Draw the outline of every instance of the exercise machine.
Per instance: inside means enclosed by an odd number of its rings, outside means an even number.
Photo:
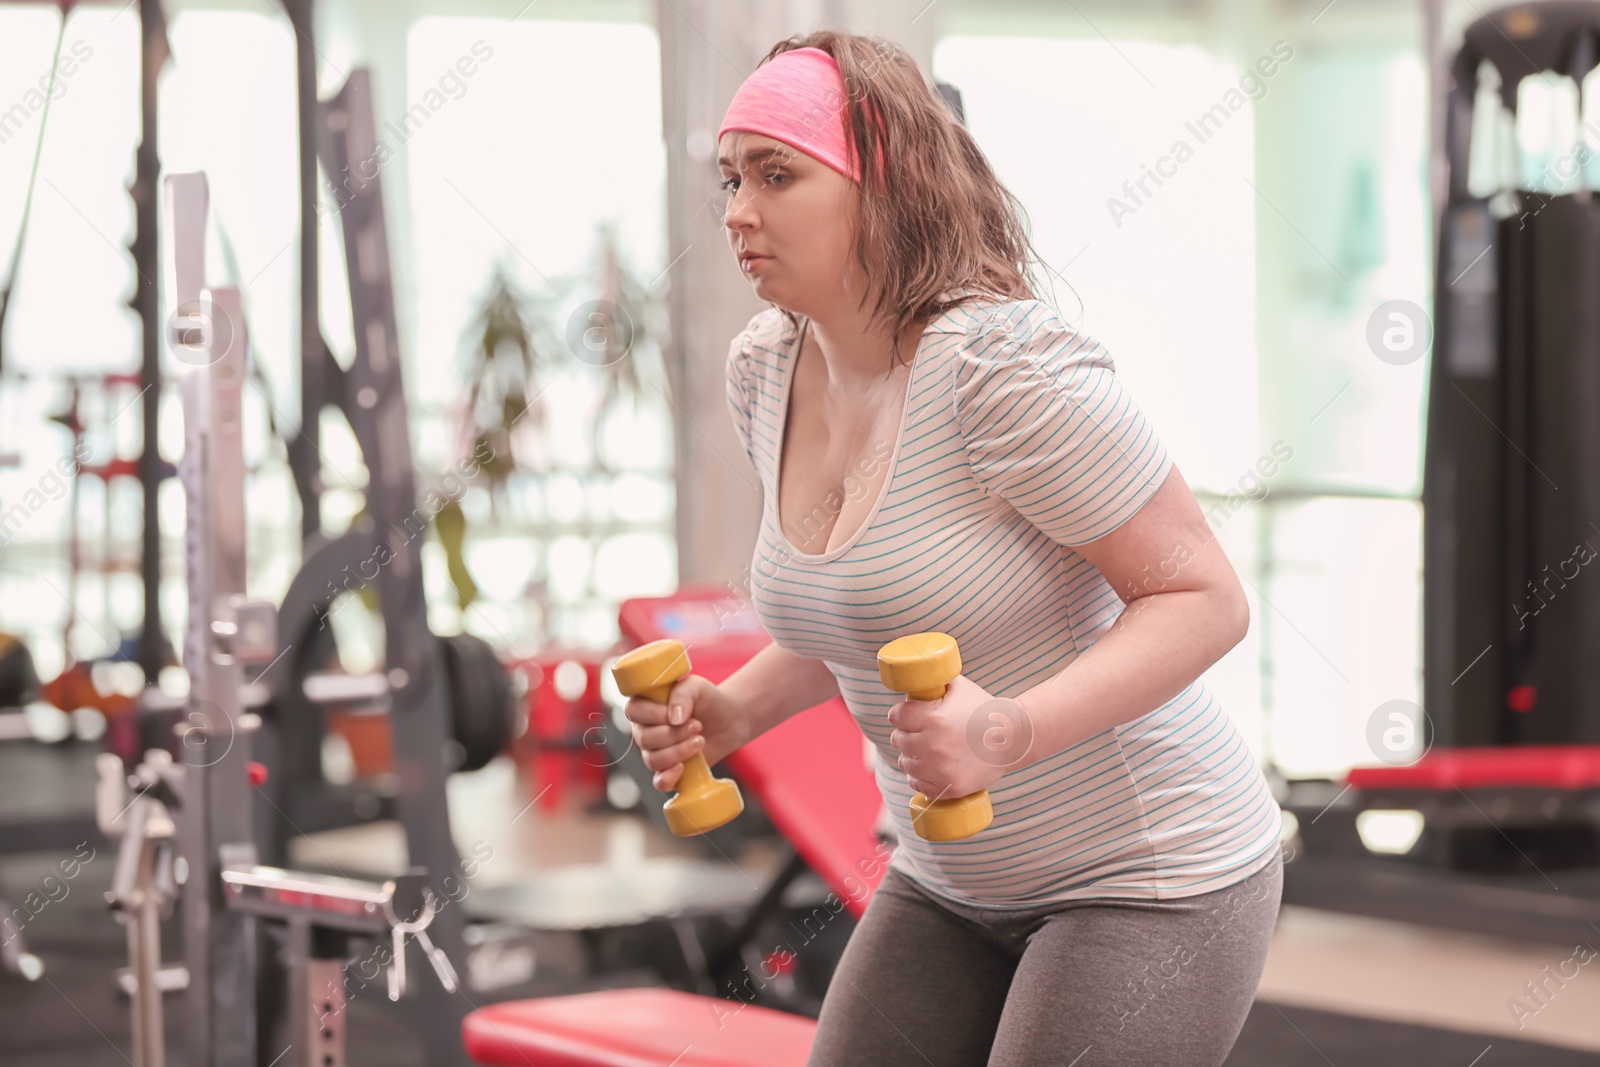
[[[160,669],[162,634],[158,594],[160,543],[156,493],[163,473],[157,446],[158,383],[161,351],[159,295],[154,286],[136,286],[128,304],[140,317],[142,358],[138,377],[144,389],[142,405],[144,450],[136,468],[143,491],[144,530],[141,548],[140,571],[145,593],[138,657],[148,683],[154,685]],[[140,31],[139,105],[141,132],[129,193],[135,203],[135,234],[128,250],[138,274],[154,278],[158,269],[155,248],[158,109],[157,78],[168,54],[160,0],[136,0]],[[0,821],[0,851],[20,852],[61,847],[71,848],[82,842],[104,843],[92,816],[71,813]],[[0,297],[0,373],[7,371],[5,326],[23,255],[54,92],[45,93],[18,230]],[[27,951],[19,932],[0,947],[0,971],[34,980],[43,975],[43,962]],[[60,62],[71,1],[56,0],[60,21],[50,69],[52,80]],[[6,453],[0,460],[10,466],[17,457]],[[10,907],[3,914],[15,915]]]
[[[283,662],[270,678],[271,706],[260,756],[269,767],[268,794],[274,808],[264,811],[259,837],[271,862],[287,862],[287,841],[296,834],[382,818],[397,818],[406,828],[408,846],[424,865],[443,870],[455,863],[443,813],[445,779],[451,771],[481,768],[510,742],[515,714],[510,677],[488,645],[469,633],[437,639],[428,629],[419,551],[432,513],[418,499],[398,345],[380,176],[366,158],[376,137],[369,72],[358,68],[337,95],[317,105],[312,120],[318,155],[341,194],[339,218],[348,270],[355,352],[348,370],[341,367],[320,341],[302,353],[303,382],[332,383],[304,399],[301,426],[315,425],[328,404],[346,416],[368,472],[365,513],[351,529],[330,537],[317,526],[305,542],[303,563],[283,597],[279,613],[279,649]],[[336,701],[387,714],[399,789],[366,782],[328,783],[323,775],[321,758],[328,703]],[[361,588],[376,591],[385,636],[385,671],[361,678],[322,677],[335,650],[327,619],[336,599]],[[437,757],[442,748],[454,754],[447,765]],[[444,943],[457,937],[454,930],[439,935]]]
[[[443,882],[460,864],[443,820],[447,853],[425,838],[419,851],[437,864],[380,883],[288,870],[258,862],[252,791],[265,785],[270,770],[250,758],[266,696],[255,676],[277,656],[276,607],[246,596],[242,390],[248,353],[238,291],[204,286],[203,247],[207,197],[204,175],[173,175],[166,180],[170,229],[169,288],[176,306],[173,341],[195,366],[182,379],[186,434],[180,474],[187,500],[186,567],[189,607],[183,657],[190,684],[180,730],[182,760],[153,748],[127,781],[119,757],[102,754],[96,812],[104,832],[122,836],[109,902],[127,927],[136,1067],[157,1067],[166,1061],[160,999],[164,988],[185,988],[188,1063],[246,1066],[258,1062],[258,1045],[274,1040],[258,1011],[258,924],[281,925],[288,953],[290,1038],[288,1063],[333,1067],[344,1062],[342,1014],[346,963],[353,950],[388,944],[389,1000],[406,996],[407,957],[415,945],[438,981],[416,987],[407,1011],[419,1021],[431,1063],[459,1060],[454,1027],[463,1013],[455,965],[439,931],[458,931],[448,945],[459,946],[460,909],[447,908]],[[160,965],[159,918],[181,897],[185,953],[181,975]],[[424,655],[415,666],[419,684],[442,690],[442,669],[429,676]],[[146,690],[147,706],[163,702],[159,690]]]
[[[1550,70],[1581,84],[1600,58],[1600,2],[1558,2],[1504,7],[1471,23],[1451,64],[1444,130],[1449,182],[1439,236],[1424,480],[1423,717],[1402,716],[1393,725],[1397,740],[1413,733],[1425,752],[1414,763],[1353,768],[1342,781],[1290,781],[1283,807],[1299,818],[1299,854],[1286,871],[1284,901],[1556,942],[1592,937],[1600,912],[1600,685],[1593,654],[1600,641],[1600,583],[1582,569],[1600,548],[1600,435],[1592,416],[1600,397],[1600,327],[1593,296],[1600,287],[1600,217],[1588,186],[1588,154],[1581,144],[1555,162],[1554,175],[1577,187],[1491,189],[1468,173],[1473,146],[1474,110],[1486,100],[1515,119],[1521,79]],[[1421,814],[1422,833],[1404,856],[1376,857],[1362,843],[1356,821],[1365,811],[1406,810]]]

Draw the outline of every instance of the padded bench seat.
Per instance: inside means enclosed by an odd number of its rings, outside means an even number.
[[[1355,767],[1348,772],[1347,785],[1363,790],[1441,790],[1519,787],[1571,790],[1600,788],[1600,745],[1473,747],[1430,751],[1412,765]]]
[[[511,1067],[697,1067],[804,1067],[813,1042],[815,1020],[731,999],[646,987],[553,996],[488,1005],[469,1014],[463,1022],[464,1050],[478,1064]]]

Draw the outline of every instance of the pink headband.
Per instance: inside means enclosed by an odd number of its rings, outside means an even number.
[[[759,133],[799,149],[859,183],[861,171],[850,155],[844,121],[846,95],[840,70],[831,54],[814,47],[804,47],[782,52],[755,70],[736,92],[719,129],[718,140],[729,130]]]

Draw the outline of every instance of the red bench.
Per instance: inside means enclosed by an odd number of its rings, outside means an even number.
[[[466,1053],[478,1064],[514,1067],[789,1067],[805,1067],[816,1025],[813,1020],[753,1004],[666,989],[633,988],[515,1001],[487,1006],[468,1015],[462,1027]]]
[[[1580,790],[1600,787],[1600,745],[1576,746],[1462,747],[1430,751],[1413,764],[1402,766],[1367,766],[1351,768],[1346,779],[1349,785],[1362,790],[1441,790],[1502,787],[1524,787],[1560,790]]]

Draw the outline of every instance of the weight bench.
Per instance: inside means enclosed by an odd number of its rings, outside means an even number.
[[[1394,879],[1443,878],[1449,885],[1433,885],[1419,896],[1455,895],[1459,912],[1480,915],[1492,895],[1503,913],[1521,910],[1549,915],[1553,903],[1537,898],[1551,884],[1541,869],[1588,870],[1600,854],[1600,745],[1480,745],[1458,749],[1435,749],[1406,766],[1353,766],[1341,781],[1293,781],[1282,808],[1299,817],[1299,835],[1310,859],[1371,862],[1375,865],[1347,868],[1339,877],[1374,878],[1372,893],[1395,897]],[[1414,811],[1422,815],[1422,834],[1402,857],[1373,857],[1357,830],[1357,816],[1367,811]],[[1333,908],[1333,872],[1309,879],[1309,867],[1301,867],[1293,903]],[[1513,879],[1491,889],[1468,881],[1480,874]],[[1517,875],[1530,875],[1528,886],[1516,885]],[[1366,892],[1346,884],[1347,893]]]
[[[465,1051],[478,1064],[524,1067],[708,1067],[804,1067],[813,1042],[814,1020],[754,1004],[660,988],[632,988],[514,1001],[487,1006],[469,1014],[462,1025]]]
[[[1600,850],[1600,745],[1438,747],[1409,765],[1352,767],[1341,780],[1290,780],[1283,809],[1298,818],[1299,855],[1285,873],[1284,902],[1407,922],[1557,943],[1593,935],[1593,923],[1600,920],[1600,882],[1594,875]],[[1398,810],[1420,814],[1422,830],[1400,855],[1387,855],[1368,847],[1357,824],[1364,812]],[[1563,871],[1558,891],[1549,872]]]
[[[1346,781],[1353,788],[1375,791],[1408,790],[1430,791],[1481,788],[1529,788],[1570,791],[1600,788],[1600,745],[1473,747],[1430,751],[1413,764],[1402,766],[1367,766],[1350,768]]]
[[[658,988],[631,988],[537,998],[485,1006],[466,1016],[462,1030],[466,1052],[478,1064],[529,1067],[803,1067],[811,1047],[815,1020],[736,999]],[[843,701],[836,698],[793,717],[730,755],[722,764],[761,805],[791,847],[859,920],[886,869],[888,853],[875,831],[882,798],[862,756],[863,739]],[[770,639],[758,629],[752,634],[729,621],[745,609],[718,587],[687,587],[671,598],[637,598],[622,605],[622,628],[628,639],[641,644],[665,635],[693,643],[695,672],[715,682],[726,678]],[[736,947],[754,928],[749,922],[729,942]],[[664,803],[665,794],[647,797],[645,803]]]
[[[1448,843],[1452,834],[1485,835],[1510,841],[1507,831],[1534,834],[1549,843],[1566,840],[1552,855],[1568,854],[1571,862],[1586,848],[1582,843],[1600,832],[1600,745],[1473,747],[1432,750],[1411,765],[1354,767],[1347,774],[1346,784],[1356,790],[1360,809],[1408,809],[1420,811],[1433,838],[1427,854],[1442,864],[1454,866],[1455,846]],[[1522,842],[1523,859],[1536,868],[1549,861],[1534,859],[1531,847]]]

